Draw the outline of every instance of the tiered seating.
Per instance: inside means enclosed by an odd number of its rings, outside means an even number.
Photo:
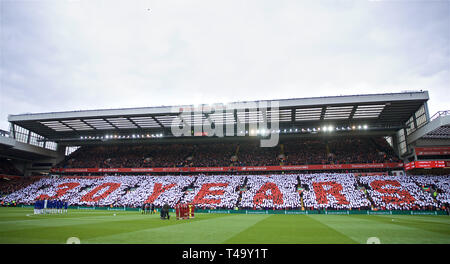
[[[7,179],[8,177],[8,180],[4,179],[0,179],[0,195],[4,195],[13,193],[14,192],[24,188],[28,186],[34,182],[38,180],[37,179],[36,177],[25,177],[15,178],[6,176]]]
[[[244,177],[240,176],[199,176],[193,187],[193,191],[188,191],[181,200],[182,203],[192,202],[200,207],[209,208],[232,208],[238,203],[239,194],[237,187],[243,184]]]
[[[247,182],[248,190],[243,193],[242,198],[241,207],[252,209],[262,209],[260,208],[268,209],[301,208],[301,204],[300,197],[297,191],[296,187],[298,183],[297,179],[297,175],[271,175],[269,176],[249,176]]]
[[[382,209],[395,210],[415,209],[432,206],[433,207],[439,207],[432,198],[432,196],[425,192],[418,186],[413,177],[407,176],[364,176],[359,179],[361,183],[369,187],[368,191],[376,206]]]
[[[139,176],[137,177],[127,177],[127,186],[130,187],[139,186],[134,190],[129,192],[117,199],[116,204],[128,206],[139,206],[145,203],[153,204],[156,206],[160,207],[167,203],[173,208],[183,195],[182,189],[192,183],[196,179],[192,177],[182,176],[173,177],[169,176],[152,177],[144,176]]]
[[[284,165],[368,163],[398,162],[390,147],[383,138],[350,138],[344,137],[337,139],[318,140],[304,139],[289,139],[281,140],[279,146],[271,148],[262,148],[259,141],[253,141],[237,143],[170,144],[128,145],[83,146],[56,166],[60,168],[125,168],[186,166],[195,167],[218,167],[229,166],[238,146],[237,160],[233,165],[238,166],[261,166],[280,165],[279,157],[281,144],[284,145],[285,160]]]
[[[358,189],[355,177],[351,174],[312,174],[310,175],[301,175],[300,180],[301,184],[307,186],[307,188],[303,193],[303,199],[305,207],[311,209],[347,209],[370,208],[370,201],[365,196],[364,192]]]
[[[153,203],[157,206],[161,206],[167,203],[173,207],[182,195],[181,189],[191,183],[195,179],[191,177],[173,177],[125,176],[121,177],[107,176],[109,177],[89,178],[77,178],[43,179],[24,188],[6,197],[4,201],[17,201],[20,203],[29,204],[33,203],[35,199],[40,198],[47,199],[52,198],[67,201],[72,205],[103,206],[113,205],[122,206],[138,207],[144,203]],[[136,187],[133,191],[125,191],[130,188]]]
[[[420,186],[428,186],[430,190],[429,191],[430,195],[433,195],[432,192],[436,191],[437,195],[436,194],[436,199],[439,203],[444,204],[450,204],[450,177],[442,176],[433,176],[427,175],[429,176],[411,176],[412,179]]]
[[[431,209],[449,205],[450,176],[403,176],[399,177],[387,176],[362,176],[356,177],[351,174],[317,174],[311,175],[291,174],[289,175],[253,175],[243,176],[231,175],[209,176],[121,176],[89,177],[44,178],[10,194],[0,199],[6,202],[16,201],[21,204],[33,204],[36,199],[54,199],[66,201],[71,205],[119,206],[140,207],[145,203],[152,203],[157,206],[161,206],[167,203],[172,207],[179,202],[192,202],[200,207],[211,208],[232,208],[236,206],[249,209],[301,209],[301,200],[298,187],[305,189],[302,193],[305,209],[368,209],[371,205],[378,209],[397,210],[408,210]],[[439,193],[434,200],[431,194],[425,190],[424,185],[429,185]],[[366,188],[368,196],[363,192]]]

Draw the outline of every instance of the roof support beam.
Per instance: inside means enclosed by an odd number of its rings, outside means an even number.
[[[136,123],[128,117],[126,117],[126,119],[136,126],[137,126],[137,128],[141,129],[141,127]]]
[[[81,123],[82,121],[83,123],[91,128],[93,128],[94,130],[98,130],[97,129],[86,122],[85,123],[84,119],[80,119]]]

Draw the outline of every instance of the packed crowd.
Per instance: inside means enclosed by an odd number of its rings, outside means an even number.
[[[83,146],[69,156],[55,167],[62,168],[129,168],[152,167],[201,167],[246,166],[295,165],[326,164],[369,163],[400,162],[384,138],[342,137],[344,138],[315,140],[311,139],[293,139],[281,140],[277,147],[269,148],[260,147],[260,141],[252,141],[237,143],[169,144],[113,145],[91,146]]]
[[[124,176],[119,177],[111,176],[107,177],[89,178],[74,178],[70,177],[54,179],[48,178],[43,179],[7,196],[5,201],[15,201],[25,204],[31,204],[36,199],[61,199],[68,202],[70,205],[95,206],[116,206],[139,207],[145,203],[152,203],[159,207],[167,203],[173,207],[179,200],[182,194],[181,189],[185,186],[190,184],[194,178],[190,177],[176,177]]]
[[[446,204],[450,205],[450,180],[443,180],[443,176],[422,176],[416,175],[418,176],[411,176],[414,182],[415,182],[427,192],[429,192],[433,196],[435,196],[435,199],[441,204]],[[429,189],[425,189],[426,186]]]
[[[367,176],[358,178],[361,184],[367,187],[367,191],[377,208],[383,210],[415,210],[425,208],[431,209],[439,207],[439,205],[430,194],[421,189],[419,185],[422,179],[416,177],[406,176]],[[444,183],[449,181],[449,176],[438,179]],[[446,192],[450,191],[448,188]]]
[[[392,149],[384,138],[360,138],[354,137],[350,138],[344,137],[343,138],[324,140],[293,141],[283,144],[285,152],[284,165],[317,164],[340,164],[363,163],[374,163],[397,162],[401,162],[400,158],[397,158]]]
[[[355,176],[352,174],[312,174],[310,175],[302,175],[300,178],[300,182],[305,188],[303,195],[304,206],[308,209],[322,209],[329,208],[338,210],[343,209],[370,209],[370,202],[367,198],[362,190],[358,188]]]
[[[234,208],[237,204],[239,197],[238,187],[242,185],[245,177],[239,176],[229,176],[220,175],[216,176],[202,176],[198,177],[194,184],[187,190],[185,195],[182,198],[180,202],[185,203],[193,202],[197,206],[203,208]]]
[[[39,179],[41,178],[37,177],[22,177],[24,176],[18,177],[12,177],[4,176],[6,177],[0,178],[0,196],[10,194],[24,188],[28,186]]]
[[[300,197],[297,191],[298,180],[296,175],[270,175],[268,176],[255,176],[247,177],[247,181],[246,185],[247,191],[243,192],[240,206],[249,209],[282,209],[286,208],[293,209],[301,209]]]
[[[129,168],[152,167],[168,167],[183,166],[186,158],[192,154],[193,146],[187,145],[172,144],[168,145],[155,144],[153,145],[114,145],[92,146],[85,146],[81,147],[56,166],[60,168]]]
[[[192,202],[197,206],[203,208],[227,208],[231,209],[237,207],[249,209],[310,209],[361,209],[400,210],[413,210],[432,209],[448,207],[450,194],[450,175],[432,177],[426,176],[356,176],[349,174],[324,174],[257,175],[241,176],[231,175],[207,176],[124,176],[43,178],[0,199],[6,203],[14,201],[19,204],[32,204],[38,199],[56,199],[67,202],[71,205],[94,206],[117,206],[140,207],[144,204],[153,204],[158,207],[167,204],[173,208],[178,202]],[[424,185],[430,186],[437,193],[436,197],[432,195]]]
[[[193,153],[185,163],[188,167],[215,167],[228,166],[232,163],[231,158],[236,153],[237,144],[233,143],[228,144],[224,143],[215,143],[213,144],[201,144],[195,145]]]

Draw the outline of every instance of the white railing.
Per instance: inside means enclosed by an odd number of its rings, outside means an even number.
[[[441,116],[443,116],[450,115],[450,110],[446,110],[444,111],[439,111],[430,118],[430,122],[431,121]]]

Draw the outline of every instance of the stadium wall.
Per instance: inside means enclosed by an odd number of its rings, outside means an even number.
[[[425,211],[403,210],[233,210],[217,209],[211,210],[197,209],[196,207],[195,212],[196,214],[200,213],[223,214],[268,214],[303,215],[307,215],[311,214],[315,215],[319,214],[328,215],[448,215],[448,211]],[[142,209],[131,207],[103,207],[73,206],[69,206],[69,209],[74,210],[92,210],[115,211],[134,211],[138,212]],[[30,208],[34,206],[28,205],[21,205],[22,208]],[[170,209],[169,212],[175,213],[175,209]],[[159,212],[159,208],[155,209]]]

